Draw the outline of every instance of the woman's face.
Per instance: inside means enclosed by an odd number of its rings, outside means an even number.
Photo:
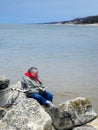
[[[34,70],[29,73],[31,73],[33,77],[37,77],[38,75],[38,70],[34,69]]]

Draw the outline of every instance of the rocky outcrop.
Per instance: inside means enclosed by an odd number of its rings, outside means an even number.
[[[93,109],[91,104],[89,100],[85,98],[79,97],[80,98],[76,98],[65,102],[66,103],[61,104],[57,107],[55,107],[51,108],[48,112],[52,119],[53,125],[56,129],[60,130],[64,130],[71,129],[77,126],[80,126],[92,121],[93,120],[97,117],[97,115]]]
[[[44,110],[42,106],[40,106],[38,102],[33,99],[27,99],[23,93],[20,93],[19,97],[18,98],[18,102],[17,104],[12,106],[12,108],[8,111],[4,117],[5,118],[2,118],[0,125],[0,130],[51,130],[52,128],[52,121],[50,117]]]
[[[18,92],[18,91],[14,93],[14,91],[12,91],[10,85],[9,87],[10,80],[5,76],[1,76],[0,79],[0,107],[6,107],[11,106],[17,97],[19,93]],[[16,86],[15,84],[14,87],[17,86],[19,87],[20,86],[20,82],[18,82]]]
[[[5,76],[1,76],[0,79],[0,90],[7,88],[10,82],[10,80]]]
[[[85,128],[83,125],[95,119],[97,115],[94,111],[90,102],[88,99],[80,97],[67,101],[66,102],[59,105],[60,106],[48,107],[44,107],[39,104],[36,100],[30,98],[26,98],[25,94],[21,92],[15,91],[17,90],[11,91],[13,90],[9,89],[9,93],[13,94],[11,96],[10,94],[10,101],[15,101],[10,103],[14,104],[8,108],[0,108],[0,130],[53,130],[52,127],[52,123],[56,130],[66,130],[74,128],[75,129],[76,130],[81,130],[87,129],[88,130],[88,126]],[[0,100],[2,103],[2,99],[5,105],[5,106],[9,104],[8,103],[5,99],[6,91],[5,92],[3,98],[0,97],[1,98]],[[21,83],[19,81],[16,85],[10,86],[15,88],[19,88],[21,87]],[[5,86],[3,90],[6,90],[6,87]],[[83,126],[81,127],[77,127],[76,129],[75,128],[77,126]],[[90,127],[89,128],[92,130],[95,130]],[[7,99],[9,98],[9,95],[8,97]],[[0,91],[1,92],[2,88]],[[0,107],[2,107],[1,105]]]
[[[9,101],[10,103],[11,90],[10,92],[9,85],[10,81],[9,80],[6,76],[2,76],[1,78],[0,76],[0,105],[1,107],[6,105],[6,103],[7,105]]]
[[[96,129],[97,130],[98,130],[98,116],[95,120],[87,124],[88,125]]]
[[[95,128],[91,126],[85,125],[86,126],[77,127],[72,130],[98,130],[98,129]]]
[[[6,112],[6,109],[5,109],[1,107],[0,108],[0,119],[1,119],[5,116]]]

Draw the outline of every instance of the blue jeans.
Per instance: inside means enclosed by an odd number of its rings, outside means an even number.
[[[37,100],[41,105],[46,105],[47,104],[47,100],[52,102],[53,99],[53,95],[50,93],[46,91],[42,92],[44,93],[39,93],[27,94],[28,99],[29,98],[33,98]]]

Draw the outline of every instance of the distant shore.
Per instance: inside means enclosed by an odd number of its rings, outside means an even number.
[[[78,25],[76,24],[87,25],[98,25],[98,15],[94,16],[90,16],[81,18],[76,18],[72,20],[66,21],[53,22],[43,23],[46,24],[71,24]]]
[[[54,23],[56,24],[52,23],[51,24],[52,25],[73,25],[80,26],[78,25],[85,26],[98,26],[98,23],[88,24],[81,24],[69,23],[61,24],[63,23]],[[46,23],[49,25],[50,23]]]
[[[64,24],[60,23],[55,24],[58,25],[74,25],[79,26],[77,25],[86,26],[98,26],[98,23],[90,24],[80,24],[68,23]]]

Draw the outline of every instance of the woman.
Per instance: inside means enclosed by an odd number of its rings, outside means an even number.
[[[26,89],[26,96],[29,98],[33,98],[37,100],[41,105],[52,106],[53,106],[52,102],[53,98],[53,95],[45,90],[45,87],[44,87],[42,82],[38,75],[38,71],[36,67],[32,67],[27,71],[29,72],[26,72],[22,78],[22,85],[23,89]]]

